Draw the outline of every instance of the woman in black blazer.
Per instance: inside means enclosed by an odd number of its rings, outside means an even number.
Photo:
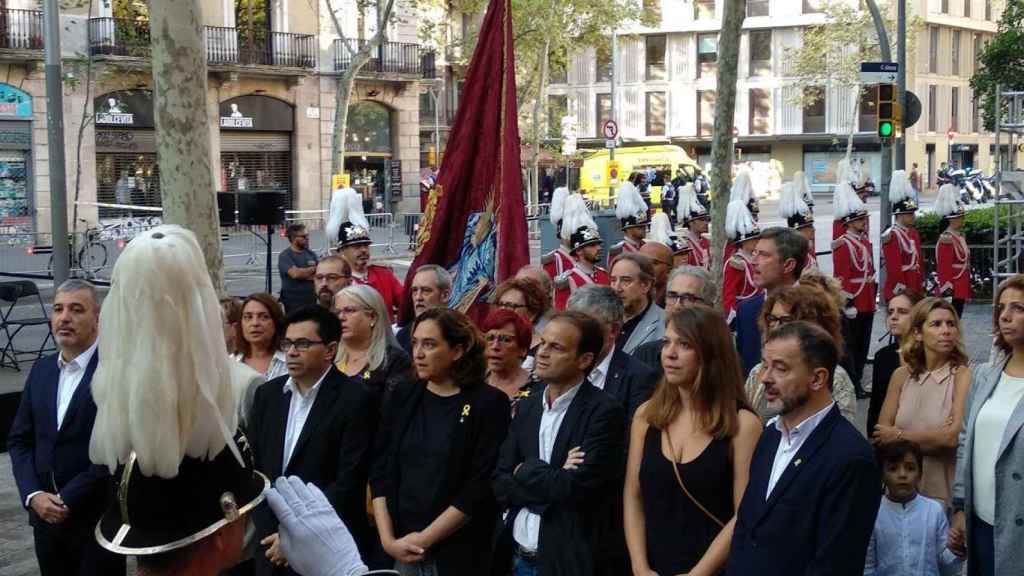
[[[342,324],[341,341],[336,358],[336,367],[348,380],[360,383],[376,395],[379,406],[393,392],[400,382],[411,378],[411,363],[408,355],[398,344],[389,323],[386,305],[377,291],[368,285],[354,285],[343,289],[334,297],[335,310]]]
[[[488,573],[491,554],[491,541],[499,513],[489,481],[510,422],[510,405],[507,395],[486,384],[482,337],[467,316],[449,309],[435,308],[422,313],[413,326],[412,345],[416,381],[398,385],[384,407],[370,480],[375,518],[383,549],[395,560],[395,567],[402,575],[433,569],[438,576],[457,576]]]

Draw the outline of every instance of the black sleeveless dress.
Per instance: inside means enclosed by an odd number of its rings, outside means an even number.
[[[672,463],[661,450],[661,431],[650,426],[646,435],[639,476],[645,514],[647,551],[650,567],[661,576],[666,576],[689,572],[702,558],[721,528],[688,498],[680,487],[672,470]],[[733,504],[733,468],[729,457],[730,445],[729,439],[713,439],[703,452],[693,460],[684,464],[677,464],[682,480],[690,494],[721,521],[727,523],[734,513]]]

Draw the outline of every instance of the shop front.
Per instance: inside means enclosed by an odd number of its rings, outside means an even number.
[[[0,238],[7,243],[31,243],[35,231],[33,217],[34,209],[31,171],[32,127],[32,97],[16,87],[0,83]]]
[[[813,145],[805,145],[803,153],[803,169],[809,180],[810,186],[814,192],[831,192],[836,184],[838,164],[845,156],[845,141],[843,146]],[[876,191],[881,192],[881,158],[880,147],[876,144],[856,144],[850,157],[855,169],[866,170],[868,177],[876,186]]]
[[[152,212],[140,211],[132,207],[162,207],[157,157],[152,92],[148,90],[136,89],[108,93],[95,98],[96,190],[100,221],[129,216],[151,216]]]
[[[392,112],[387,106],[373,101],[361,101],[350,106],[347,124],[345,170],[350,174],[352,187],[363,197],[364,212],[369,213],[390,211],[392,198],[401,199],[402,172],[401,161],[394,159],[392,140]]]
[[[221,102],[219,116],[221,165],[219,183],[220,191],[232,193],[279,193],[287,195],[286,209],[292,209],[295,205],[293,186],[292,138],[294,129],[294,109],[291,104],[271,97],[260,95],[244,95]]]

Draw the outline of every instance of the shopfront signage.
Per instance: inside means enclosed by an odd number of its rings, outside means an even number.
[[[30,119],[33,113],[32,102],[32,97],[25,92],[11,85],[0,83],[0,117],[13,117]]]
[[[245,130],[269,132],[292,132],[294,123],[294,109],[290,104],[272,97],[257,95],[247,95],[230,99],[220,104],[219,121],[220,128],[227,130]]]
[[[148,90],[138,89],[112,92],[98,97],[94,100],[95,124],[99,127],[142,128],[154,128],[152,92]]]

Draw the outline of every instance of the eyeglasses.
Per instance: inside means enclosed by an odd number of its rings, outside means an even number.
[[[694,294],[686,293],[677,293],[672,291],[666,292],[666,303],[673,303],[678,302],[682,304],[688,305],[705,302],[703,298]]]
[[[527,304],[522,304],[505,301],[499,301],[496,305],[500,308],[507,309],[512,311],[516,311],[527,308]]]
[[[282,339],[279,345],[279,349],[283,352],[287,352],[294,346],[297,351],[308,351],[312,346],[326,343],[321,340],[298,339],[296,340]]]
[[[496,341],[503,345],[509,345],[515,342],[515,338],[513,336],[505,334],[489,333],[485,337],[485,341],[489,344],[493,343]]]
[[[359,307],[343,307],[335,309],[338,316],[349,316],[354,314],[358,312],[364,312],[369,310],[367,308]]]
[[[786,324],[794,321],[793,317],[789,315],[780,316],[776,316],[769,314],[765,316],[766,325],[771,326]]]
[[[351,275],[327,274],[318,274],[314,277],[316,281],[324,281],[335,282],[344,279],[351,279]]]

